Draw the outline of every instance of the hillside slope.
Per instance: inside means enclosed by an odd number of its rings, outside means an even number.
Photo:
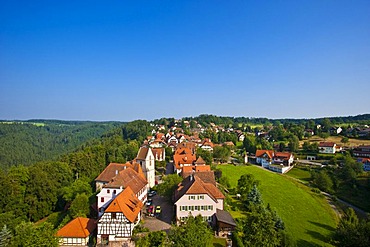
[[[285,223],[287,230],[293,237],[296,241],[298,246],[322,246],[329,245],[330,237],[336,226],[337,217],[325,199],[313,193],[306,187],[296,182],[289,178],[260,168],[255,166],[243,166],[224,165],[218,166],[222,171],[223,176],[228,177],[232,187],[236,187],[237,182],[241,175],[248,173],[253,174],[260,183],[259,187],[265,204],[270,204],[271,208],[275,210]]]

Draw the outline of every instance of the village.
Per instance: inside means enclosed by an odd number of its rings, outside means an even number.
[[[230,127],[218,126],[212,123],[208,129],[216,133],[223,132],[234,135],[234,142],[228,140],[219,144],[213,143],[211,138],[199,138],[207,129],[197,123],[192,130],[192,135],[186,135],[178,120],[175,125],[168,128],[162,125],[153,125],[152,135],[148,136],[140,148],[135,159],[124,163],[110,163],[95,180],[97,219],[79,217],[72,220],[57,232],[61,246],[68,246],[75,245],[86,246],[96,241],[97,246],[134,246],[132,239],[134,229],[143,221],[151,231],[168,230],[172,223],[178,225],[185,224],[189,216],[201,216],[213,230],[215,236],[227,239],[227,243],[231,246],[231,242],[229,238],[236,226],[236,222],[228,211],[224,210],[225,191],[217,182],[210,163],[196,151],[213,152],[214,148],[224,147],[230,150],[230,155],[226,158],[226,162],[236,165],[254,164],[270,171],[283,174],[292,169],[296,163],[321,166],[324,164],[316,162],[316,155],[307,155],[304,160],[295,158],[293,152],[262,149],[257,149],[255,153],[238,152],[235,147],[236,142],[242,143],[248,133],[242,130]],[[171,200],[166,200],[156,192],[156,186],[162,182],[162,177],[175,173],[182,178],[182,182],[178,184],[173,193]],[[370,171],[370,146],[360,146],[353,149],[353,154],[363,165],[364,171]],[[341,146],[331,142],[322,141],[318,145],[319,154],[334,154],[343,150]],[[268,137],[268,131],[254,133],[255,135]],[[191,127],[189,121],[181,121],[185,128]],[[159,167],[155,166],[160,163],[166,165]],[[304,130],[311,135],[310,130]],[[219,162],[215,158],[212,162]]]

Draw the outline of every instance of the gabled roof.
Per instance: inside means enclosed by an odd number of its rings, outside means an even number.
[[[183,178],[186,178],[191,175],[195,175],[199,177],[202,181],[206,183],[210,183],[216,186],[215,176],[213,170],[212,172],[209,165],[205,165],[203,166],[188,166],[182,167],[182,172],[181,174]]]
[[[130,187],[127,187],[119,194],[117,196],[109,205],[105,211],[105,213],[123,213],[127,219],[131,222],[134,222],[136,219],[143,206],[143,204],[136,196],[133,191]]]
[[[96,226],[96,222],[92,219],[80,217],[77,217],[68,223],[63,227],[59,230],[57,231],[56,235],[59,237],[66,237],[81,238],[85,238],[91,235],[94,230],[95,230]]]
[[[333,142],[320,142],[319,145],[319,147],[334,147],[336,144]]]
[[[275,157],[281,158],[288,159],[290,158],[292,154],[288,152],[275,152],[274,158]]]
[[[206,163],[202,157],[200,155],[198,158],[194,163],[196,165],[205,165]]]
[[[266,153],[271,160],[274,155],[274,151],[272,150],[257,150],[256,153],[256,157],[262,157]]]
[[[108,183],[103,186],[106,188],[118,188],[122,186],[124,188],[131,187],[132,191],[136,194],[142,189],[147,186],[147,182],[145,178],[144,178],[133,169],[130,167],[127,168],[119,172],[117,176],[116,176]]]
[[[149,149],[148,147],[140,147],[139,152],[138,150],[138,154],[136,158],[136,159],[143,160],[145,160],[147,156]]]
[[[229,225],[236,226],[236,222],[235,221],[232,217],[230,213],[224,210],[216,209],[216,218],[218,222],[222,222],[227,224]]]
[[[204,182],[196,173],[192,175],[191,175],[186,178],[179,184],[177,189],[175,192],[175,201],[177,201],[183,196],[187,194],[206,194],[212,198],[216,203],[218,198],[219,199],[224,199],[224,195],[222,193],[214,184]]]
[[[94,180],[96,181],[100,181],[107,182],[109,181],[115,176],[122,170],[125,169],[126,165],[125,164],[111,163],[103,170],[103,172]]]

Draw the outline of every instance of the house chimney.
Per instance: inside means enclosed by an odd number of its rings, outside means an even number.
[[[115,174],[118,175],[118,170],[117,171],[116,169]]]

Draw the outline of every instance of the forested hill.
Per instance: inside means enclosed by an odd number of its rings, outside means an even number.
[[[252,124],[250,125],[261,124],[269,124],[269,123],[273,124],[278,122],[283,124],[286,123],[291,123],[300,124],[304,123],[308,121],[313,121],[316,123],[320,123],[327,119],[333,124],[352,124],[350,123],[367,124],[370,119],[370,114],[365,114],[353,116],[333,117],[318,118],[306,119],[287,119],[289,118],[281,119],[273,119],[263,118],[239,117],[219,116],[204,114],[195,117],[184,117],[183,120],[187,120],[189,121],[194,120],[203,125],[207,126],[212,123],[219,125],[230,125],[239,123]],[[174,119],[169,119],[161,118],[163,119],[154,120],[154,122],[159,124],[163,124],[167,121],[168,122],[174,121]]]
[[[30,120],[28,121],[15,121],[11,122],[7,121],[0,121],[0,168],[6,169],[12,166],[22,164],[27,166],[39,161],[50,160],[55,160],[62,155],[71,152],[81,145],[95,138],[100,138],[102,134],[122,124],[118,122],[97,122],[75,121],[45,120]]]

